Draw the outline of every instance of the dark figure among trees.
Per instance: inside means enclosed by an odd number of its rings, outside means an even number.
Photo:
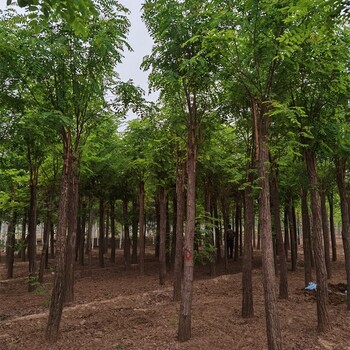
[[[231,225],[228,225],[228,228],[226,232],[227,242],[227,254],[228,258],[232,259],[233,258],[234,246],[235,243],[234,240],[235,237],[233,229],[232,230]]]

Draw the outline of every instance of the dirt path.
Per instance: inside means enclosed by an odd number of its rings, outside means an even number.
[[[0,316],[0,350],[21,349],[65,349],[69,350],[82,349],[111,349],[116,350],[149,349],[194,349],[212,350],[219,349],[232,349],[261,350],[266,349],[264,310],[260,269],[253,271],[255,316],[248,320],[241,319],[241,273],[238,272],[240,263],[230,261],[229,272],[213,279],[207,274],[208,268],[197,268],[193,300],[193,330],[192,339],[185,343],[178,343],[176,338],[179,304],[172,301],[171,280],[162,289],[158,283],[157,263],[149,259],[147,263],[146,276],[139,276],[135,268],[126,272],[120,261],[115,267],[110,265],[102,270],[94,269],[91,277],[87,276],[87,270],[79,270],[77,274],[76,290],[76,301],[65,308],[61,325],[61,336],[55,345],[45,344],[44,335],[47,317],[47,305],[49,297],[50,279],[40,293],[27,293],[26,282],[23,278],[26,273],[26,264],[16,262],[17,280],[0,284],[1,301]],[[297,271],[289,273],[289,285],[290,297],[288,301],[279,301],[284,349],[301,349],[350,350],[350,316],[346,310],[345,297],[339,293],[331,293],[330,313],[332,322],[332,330],[325,335],[319,336],[316,331],[316,304],[314,294],[303,290],[303,271],[300,265]],[[342,261],[333,264],[334,276],[330,283],[336,285],[345,282],[345,275]],[[3,277],[3,265],[0,265],[0,273]]]

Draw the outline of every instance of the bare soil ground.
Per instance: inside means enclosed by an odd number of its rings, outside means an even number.
[[[122,262],[122,252],[118,251],[118,260],[116,264],[110,264],[107,256],[105,269],[99,269],[95,258],[91,276],[87,268],[77,266],[75,296],[75,302],[65,307],[61,324],[59,341],[53,345],[47,344],[44,339],[44,335],[48,313],[52,273],[48,271],[45,284],[34,293],[27,292],[26,278],[27,264],[16,260],[15,269],[15,278],[9,282],[5,280],[4,257],[0,265],[0,350],[25,349],[47,349],[58,350],[93,349],[130,350],[201,349],[205,350],[228,349],[260,350],[267,349],[266,341],[265,316],[261,276],[260,252],[254,252],[254,305],[255,317],[245,320],[241,316],[241,261],[235,262],[229,259],[229,269],[225,272],[222,264],[218,268],[218,277],[212,279],[209,275],[209,267],[196,267],[193,300],[192,339],[184,344],[176,341],[179,304],[172,300],[171,273],[165,286],[159,286],[158,277],[158,265],[152,255],[148,255],[145,275],[140,277],[136,265],[127,271]],[[289,300],[278,300],[284,349],[294,350],[301,349],[350,350],[350,313],[346,311],[346,297],[344,293],[345,274],[343,258],[340,245],[338,251],[340,256],[337,262],[333,262],[333,278],[329,281],[331,330],[325,334],[318,334],[316,328],[317,323],[315,293],[303,290],[304,284],[302,261],[299,261],[297,271],[289,273]]]

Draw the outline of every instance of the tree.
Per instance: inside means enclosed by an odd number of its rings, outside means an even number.
[[[81,155],[80,145],[85,142],[84,138],[89,130],[102,118],[106,115],[106,111],[109,107],[105,100],[105,92],[116,84],[115,66],[121,59],[121,51],[126,44],[125,37],[128,25],[127,19],[122,14],[116,20],[116,13],[123,9],[116,1],[110,4],[99,3],[98,8],[101,12],[101,17],[86,23],[84,35],[79,35],[73,32],[69,26],[63,22],[48,21],[40,22],[41,33],[39,37],[35,35],[29,25],[10,29],[16,36],[23,39],[22,47],[17,53],[17,62],[24,62],[22,69],[22,79],[30,89],[37,108],[44,112],[47,122],[60,133],[63,146],[63,156],[64,162],[61,183],[57,239],[56,272],[46,337],[50,341],[56,340],[64,300],[73,300],[73,254],[75,246],[77,210],[78,202],[78,166]],[[31,60],[24,60],[23,53],[31,55]]]

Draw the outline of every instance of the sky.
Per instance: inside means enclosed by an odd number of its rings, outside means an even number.
[[[141,86],[148,93],[148,87],[147,80],[148,74],[140,70],[140,65],[142,61],[143,57],[151,53],[152,45],[153,44],[152,40],[148,34],[146,27],[141,18],[141,9],[143,0],[119,0],[119,2],[129,9],[131,13],[128,17],[131,23],[131,26],[128,38],[129,38],[129,43],[133,49],[133,52],[125,52],[124,55],[125,56],[123,64],[119,67],[118,71],[122,80],[133,79],[136,84]]]

